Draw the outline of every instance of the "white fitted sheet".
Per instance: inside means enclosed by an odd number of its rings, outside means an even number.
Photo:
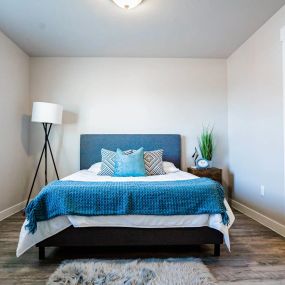
[[[16,255],[18,257],[37,243],[63,230],[72,225],[75,227],[123,227],[146,228],[166,228],[189,227],[197,227],[208,226],[218,230],[223,233],[225,242],[230,251],[229,229],[233,223],[235,218],[226,200],[224,201],[230,221],[228,226],[224,225],[220,214],[208,215],[209,214],[197,215],[180,215],[168,216],[146,215],[128,215],[106,216],[91,216],[93,217],[71,215],[67,216],[60,216],[47,221],[38,222],[37,227],[37,231],[33,234],[29,233],[25,228],[27,221],[24,222],[20,234]],[[82,170],[64,178],[61,180],[86,181],[157,181],[166,181],[179,180],[196,179],[197,177],[189,173],[181,171],[164,175],[137,177],[121,177],[99,176],[87,170]]]

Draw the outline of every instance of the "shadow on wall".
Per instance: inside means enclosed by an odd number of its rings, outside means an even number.
[[[31,153],[30,144],[30,126],[31,116],[29,115],[23,114],[21,118],[21,123],[20,121],[21,127],[21,142],[24,151],[27,156],[25,163],[26,167],[26,172],[25,181],[22,185],[23,189],[25,189],[22,193],[22,200],[24,200],[27,198],[26,195],[27,189],[29,188],[30,182],[30,177],[31,161],[30,157]]]
[[[30,126],[31,116],[29,115],[23,114],[21,120],[21,142],[26,154],[29,156],[30,154]]]
[[[187,167],[187,161],[186,146],[186,140],[185,136],[181,135],[181,170],[185,170]]]
[[[229,171],[228,174],[228,188],[227,186],[228,192],[228,201],[231,207],[231,205],[232,197],[234,189],[233,190],[234,184],[234,177],[233,173]]]
[[[70,111],[63,111],[62,124],[63,124],[59,131],[58,129],[57,135],[56,152],[55,157],[56,165],[60,165],[60,159],[62,159],[62,154],[64,157],[64,151],[62,148],[63,144],[64,132],[64,125],[68,125],[75,124],[78,122],[78,114]],[[55,179],[55,176],[52,177]],[[59,173],[60,179],[61,177]],[[61,153],[61,157],[60,155]]]
[[[78,114],[73,112],[67,111],[63,111],[63,124],[74,124],[78,122]]]

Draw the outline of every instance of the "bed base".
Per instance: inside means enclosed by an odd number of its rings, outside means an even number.
[[[36,245],[39,249],[39,259],[45,259],[45,247],[89,247],[124,246],[128,247],[133,246],[186,246],[193,245],[214,244],[214,256],[220,256],[220,246],[223,242],[223,234],[217,230],[208,227],[186,228],[164,228],[160,229],[134,228],[110,227],[96,227],[76,228],[71,226],[61,232],[51,237],[44,240]]]

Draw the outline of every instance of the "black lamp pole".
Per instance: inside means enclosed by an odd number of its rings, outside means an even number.
[[[52,123],[42,123],[45,134],[45,140],[44,144],[39,161],[37,167],[33,180],[31,188],[29,194],[26,204],[25,208],[26,209],[27,206],[30,200],[30,199],[35,182],[40,166],[40,165],[44,154],[45,158],[45,185],[49,184],[48,183],[47,174],[47,155],[48,149],[49,149],[54,167],[58,181],[59,179],[59,177],[55,162],[52,150],[50,144],[49,139],[49,135],[52,127]],[[25,214],[25,210],[24,211]]]

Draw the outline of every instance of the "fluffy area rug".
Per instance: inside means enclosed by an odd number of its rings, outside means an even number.
[[[128,260],[95,260],[91,259],[87,260],[68,261],[64,261],[50,277],[46,285],[64,284],[67,285],[212,285],[216,284],[214,278],[200,259],[194,258],[184,258],[182,259],[150,259]]]

